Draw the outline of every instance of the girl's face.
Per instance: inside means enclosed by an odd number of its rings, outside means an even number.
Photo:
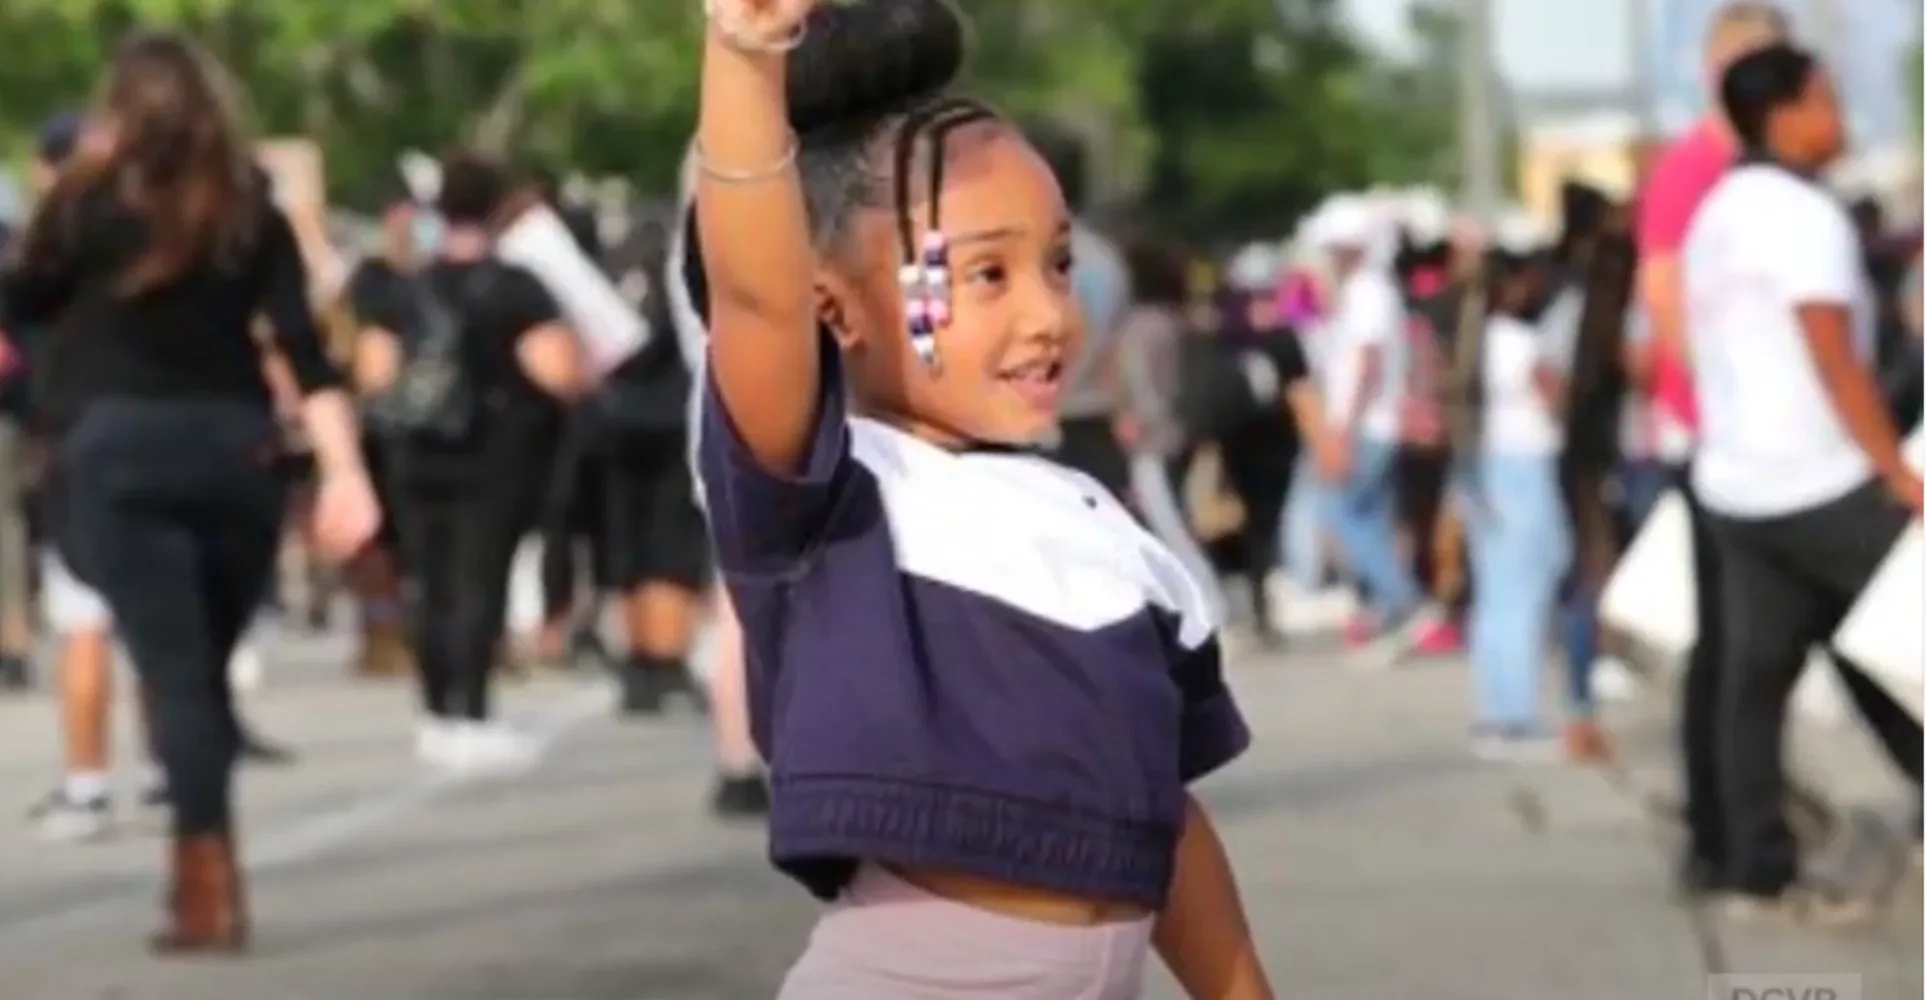
[[[826,262],[818,281],[822,316],[845,353],[857,398],[865,409],[939,444],[955,446],[976,442],[1027,446],[1045,440],[1055,430],[1064,374],[1083,343],[1081,316],[1071,289],[1070,219],[1053,173],[1032,148],[1007,126],[985,121],[961,127],[947,136],[939,223],[948,245],[952,319],[935,334],[936,365],[926,365],[913,350],[897,273],[904,259],[893,206],[864,211],[853,221],[848,252]],[[930,215],[926,191],[927,163],[918,163],[910,216],[919,247]]]

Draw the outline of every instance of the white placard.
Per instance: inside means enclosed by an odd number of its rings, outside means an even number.
[[[1663,653],[1682,658],[1696,642],[1697,600],[1689,510],[1683,495],[1675,489],[1667,491],[1657,502],[1614,569],[1600,598],[1600,621]]]
[[[1680,663],[1696,642],[1697,600],[1689,511],[1682,495],[1674,489],[1662,497],[1617,565],[1600,599],[1599,620]],[[1926,618],[1926,544],[1917,521],[1901,537],[1834,636],[1833,647],[1858,664],[1916,717],[1922,719],[1922,678],[1926,671],[1926,640],[1921,637]],[[1800,714],[1831,719],[1841,716],[1842,696],[1822,652],[1815,651],[1793,697]],[[1906,441],[1906,457],[1916,470],[1926,464],[1926,431],[1919,431]]]
[[[1926,668],[1926,642],[1922,638],[1922,623],[1926,614],[1926,542],[1922,541],[1920,523],[1910,525],[1861,595],[1833,639],[1834,647],[1861,667],[1918,720],[1922,718],[1922,670]]]
[[[546,206],[538,205],[527,209],[497,235],[496,252],[501,259],[520,265],[533,273],[554,296],[583,345],[595,375],[604,375],[642,348],[650,334],[646,323],[597,264],[588,258],[560,218]]]

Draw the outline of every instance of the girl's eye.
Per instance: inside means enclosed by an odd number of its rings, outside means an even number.
[[[973,284],[996,285],[1003,284],[1008,272],[1002,264],[990,264],[975,267],[966,272],[966,279]]]
[[[1065,249],[1053,256],[1051,263],[1052,269],[1059,274],[1067,275],[1073,269],[1074,261],[1071,251]]]

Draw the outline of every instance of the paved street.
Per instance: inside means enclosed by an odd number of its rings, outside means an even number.
[[[759,829],[719,827],[701,811],[710,765],[706,733],[689,717],[638,727],[609,720],[606,694],[590,684],[551,679],[513,689],[509,710],[551,742],[544,766],[522,779],[457,785],[422,777],[408,760],[406,688],[342,680],[335,641],[277,639],[267,688],[251,696],[248,711],[260,728],[304,751],[298,767],[248,772],[244,790],[248,847],[256,869],[257,954],[243,962],[154,962],[140,948],[158,893],[158,840],[135,829],[106,844],[78,847],[37,844],[22,824],[0,825],[0,995],[9,1000],[720,1000],[766,997],[801,945],[812,911],[806,898],[763,866]],[[1470,761],[1463,747],[1463,669],[1447,663],[1373,675],[1347,671],[1327,655],[1300,653],[1240,664],[1234,680],[1260,739],[1254,753],[1206,789],[1234,853],[1267,957],[1285,996],[1375,1000],[1662,1000],[1704,997],[1702,954],[1686,911],[1667,901],[1664,858],[1654,828],[1631,799],[1596,773],[1560,767],[1500,770]],[[1900,897],[1886,926],[1850,934],[1717,926],[1711,936],[1733,970],[1861,973],[1869,1000],[1920,996],[1921,906],[1915,887]],[[28,805],[52,773],[55,724],[45,698],[0,703],[0,804]],[[1804,733],[1800,751],[1852,800],[1889,812],[1896,792],[1849,733]],[[1656,782],[1662,729],[1627,710],[1619,725],[1650,751],[1636,778]]]

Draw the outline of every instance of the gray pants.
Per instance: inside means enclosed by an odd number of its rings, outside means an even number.
[[[11,629],[26,629],[32,620],[30,583],[32,554],[29,549],[25,504],[29,481],[27,463],[27,436],[23,428],[13,419],[0,418],[0,647],[8,641],[27,642],[29,636],[8,634]],[[16,649],[4,649],[5,652],[24,652]]]
[[[1145,525],[1166,546],[1192,576],[1211,606],[1219,622],[1224,619],[1227,603],[1214,566],[1193,533],[1178,486],[1172,479],[1169,460],[1154,454],[1138,453],[1130,456],[1128,465],[1132,498]]]

